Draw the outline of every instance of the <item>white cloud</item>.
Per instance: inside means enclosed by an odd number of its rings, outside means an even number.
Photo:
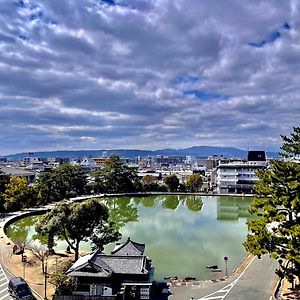
[[[2,152],[26,149],[110,147],[115,148],[160,148],[164,145],[177,148],[195,145],[221,145],[247,148],[249,143],[257,147],[276,149],[280,146],[280,134],[288,134],[293,126],[299,125],[300,102],[299,97],[300,63],[299,54],[300,42],[298,1],[269,1],[257,0],[249,2],[230,0],[223,2],[215,0],[199,0],[171,1],[166,0],[116,1],[118,5],[102,5],[97,1],[30,1],[17,2],[6,0],[1,3],[0,34],[0,116],[3,129],[0,133]],[[253,47],[250,43],[259,44],[264,42],[263,47]],[[290,26],[290,31],[282,26],[286,23]],[[272,39],[275,33],[280,33],[280,37]]]

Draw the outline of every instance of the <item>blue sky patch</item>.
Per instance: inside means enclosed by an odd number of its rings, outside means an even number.
[[[216,99],[221,100],[225,100],[229,99],[229,96],[212,93],[207,93],[201,90],[188,90],[183,92],[185,96],[193,96],[201,100],[211,100]]]
[[[199,77],[186,75],[187,76],[180,76],[176,77],[174,81],[176,84],[185,83],[193,83],[197,82],[200,78]]]
[[[28,41],[29,39],[30,38],[24,35],[19,35],[19,39],[23,41]]]
[[[102,2],[109,5],[116,5],[115,1],[113,0],[101,0],[101,2]]]
[[[280,30],[281,29],[290,30],[291,27],[286,21],[279,30],[275,31],[271,33],[268,39],[264,39],[258,42],[252,42],[248,43],[249,46],[259,48],[263,47],[267,44],[272,43],[278,39],[282,36],[282,32],[281,34]]]

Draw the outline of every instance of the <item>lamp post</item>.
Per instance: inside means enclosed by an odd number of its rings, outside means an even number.
[[[224,256],[225,266],[225,273],[227,277],[228,275],[228,267],[227,269],[228,257],[226,256]]]
[[[25,268],[27,260],[27,256],[22,253],[22,257],[21,258],[23,266],[23,277],[25,280]]]
[[[44,299],[47,300],[47,256],[45,259],[45,263],[44,276]]]

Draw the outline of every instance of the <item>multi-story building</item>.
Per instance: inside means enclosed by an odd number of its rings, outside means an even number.
[[[236,160],[223,163],[222,162],[217,166],[215,174],[216,174],[216,186],[217,192],[222,194],[237,193],[254,193],[253,189],[255,182],[257,182],[258,178],[256,174],[257,170],[264,168],[266,168],[266,156],[264,151],[249,151],[248,154],[247,160]]]

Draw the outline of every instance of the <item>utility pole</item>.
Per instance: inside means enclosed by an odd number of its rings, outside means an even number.
[[[45,262],[44,282],[44,299],[47,300],[47,256]]]
[[[228,275],[228,267],[227,269],[228,258],[226,255],[224,258],[225,263],[226,275],[227,277]]]

